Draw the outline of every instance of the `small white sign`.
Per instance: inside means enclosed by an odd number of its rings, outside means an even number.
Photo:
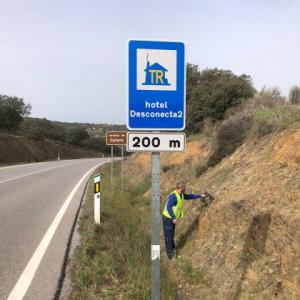
[[[183,133],[137,133],[129,132],[127,139],[127,152],[143,152],[147,151],[152,152],[181,152],[185,150],[185,134]]]
[[[151,258],[152,260],[159,259],[160,257],[160,245],[152,245],[151,250]]]

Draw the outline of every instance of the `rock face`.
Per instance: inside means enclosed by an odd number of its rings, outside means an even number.
[[[162,194],[162,203],[177,179],[186,179],[190,192],[201,192],[207,190],[215,196],[215,200],[210,206],[204,207],[198,200],[185,202],[186,219],[177,226],[177,241],[179,258],[171,264],[163,259],[162,263],[176,283],[181,285],[180,291],[181,299],[300,299],[300,128],[287,130],[279,134],[252,141],[248,140],[232,154],[215,167],[209,169],[197,179],[195,169],[198,163],[209,155],[209,145],[203,140],[190,142],[186,154],[167,154],[163,156],[162,165],[172,165],[166,172],[162,172],[161,184]],[[150,165],[142,163],[141,155],[129,159],[128,163],[134,165],[135,160],[139,160],[139,178],[143,172],[148,174]],[[200,151],[195,151],[196,145]],[[144,195],[149,196],[149,191]]]

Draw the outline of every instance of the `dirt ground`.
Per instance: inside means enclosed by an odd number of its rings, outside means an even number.
[[[211,206],[205,207],[197,200],[187,201],[185,205],[186,217],[176,228],[177,258],[171,262],[167,261],[162,248],[162,265],[169,271],[169,275],[177,283],[179,299],[300,299],[300,153],[300,128],[295,128],[257,140],[249,139],[232,154],[215,167],[209,169],[198,178],[195,174],[197,164],[207,158],[210,152],[210,145],[206,140],[200,137],[189,142],[184,153],[162,154],[161,193],[162,207],[167,195],[173,189],[175,180],[184,179],[187,183],[189,191],[197,193],[207,190],[215,196],[215,201]],[[128,159],[125,169],[132,183],[140,183],[150,176],[150,154],[137,154]],[[150,197],[150,189],[144,195]]]

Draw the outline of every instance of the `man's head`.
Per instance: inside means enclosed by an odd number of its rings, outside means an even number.
[[[184,181],[178,181],[176,184],[176,189],[180,194],[185,192],[186,188],[186,185]]]

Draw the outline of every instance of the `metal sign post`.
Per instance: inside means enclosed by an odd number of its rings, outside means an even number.
[[[113,146],[111,146],[111,188],[113,185]]]
[[[160,296],[160,152],[153,152],[152,155],[152,207],[151,211],[152,219],[152,241],[151,250],[152,270],[151,299],[154,300],[158,300]]]
[[[122,146],[121,148],[122,154],[121,152],[122,158],[121,167],[122,187],[121,187],[123,192],[124,187],[123,168],[123,145],[126,145],[127,141],[127,132],[125,131],[110,131],[106,132],[106,145],[111,145],[111,187],[113,184],[113,145]]]
[[[151,296],[151,300],[159,300],[160,296],[160,185],[160,151],[184,151],[185,141],[185,135],[180,133],[174,134],[169,133],[167,134],[155,133],[155,131],[176,131],[185,129],[185,48],[184,43],[180,42],[148,41],[132,40],[128,44],[128,81],[127,92],[128,96],[127,127],[130,130],[136,130],[153,131],[150,133],[128,133],[127,150],[132,152],[141,151],[148,151],[152,152],[152,240],[151,249],[152,271]]]
[[[96,174],[94,178],[94,218],[95,224],[100,224],[100,174]]]
[[[124,151],[123,147],[124,148],[122,144],[121,149],[121,190],[123,193],[124,189]]]

